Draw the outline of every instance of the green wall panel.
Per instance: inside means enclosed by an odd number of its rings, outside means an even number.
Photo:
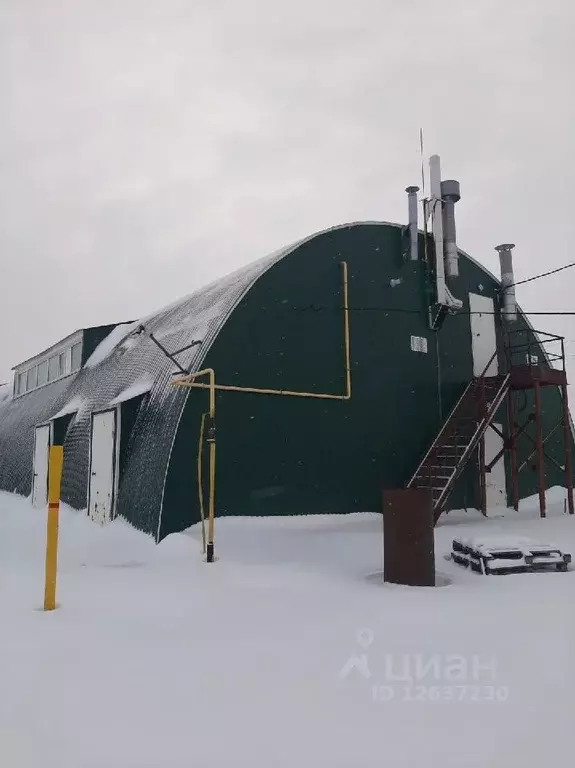
[[[379,510],[382,488],[403,487],[473,374],[468,293],[473,292],[495,297],[497,284],[485,271],[465,257],[460,257],[460,276],[449,284],[453,293],[465,302],[462,313],[448,317],[439,333],[428,328],[426,264],[403,260],[403,237],[399,226],[356,225],[319,234],[273,266],[258,280],[218,334],[203,364],[215,369],[218,384],[343,394],[345,384],[340,261],[348,261],[351,346],[352,398],[349,402],[219,391],[217,397],[217,515],[279,515]],[[175,441],[166,483],[160,537],[199,521],[196,462],[200,418],[208,405],[208,391],[193,389],[189,394]],[[477,466],[472,463],[459,481],[451,500],[451,508],[478,505]],[[553,419],[561,406],[556,389],[544,392],[545,420]],[[526,470],[521,474],[521,496],[533,493],[534,472]],[[411,351],[411,335],[427,337],[428,354]],[[562,481],[557,473],[548,472],[549,485]],[[559,445],[550,443],[549,450],[561,453]]]

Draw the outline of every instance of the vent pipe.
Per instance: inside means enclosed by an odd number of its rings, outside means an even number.
[[[517,318],[516,300],[515,295],[512,249],[516,246],[513,244],[503,244],[495,247],[499,254],[500,262],[502,293],[502,315],[505,322],[515,322]]]
[[[446,283],[445,269],[442,199],[442,191],[440,157],[436,155],[432,155],[429,160],[430,186],[430,206],[432,221],[432,229],[435,246],[435,263],[437,298],[437,303],[441,306],[446,307],[450,313],[462,309],[462,301],[454,297],[449,290]]]
[[[446,286],[443,253],[444,249],[443,232],[443,226],[441,204],[441,178],[440,159],[438,155],[432,155],[429,160],[430,188],[430,207],[432,223],[432,230],[435,248],[437,299],[438,303],[442,305],[446,305]]]
[[[455,209],[455,203],[460,200],[460,186],[458,181],[452,180],[441,181],[441,194],[443,205],[443,224],[445,268],[447,276],[452,277],[458,277],[458,253],[456,241]]]
[[[410,261],[418,261],[418,206],[417,193],[419,190],[419,186],[409,186],[405,189],[408,195],[408,215],[410,242]]]

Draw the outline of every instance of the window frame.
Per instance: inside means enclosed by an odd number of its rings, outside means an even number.
[[[14,370],[14,382],[13,387],[14,397],[20,397],[34,390],[44,387],[78,372],[82,366],[83,335],[76,334],[64,340],[68,343],[55,345],[47,352],[32,359],[27,366],[17,366]],[[75,350],[76,359],[75,363],[76,367],[72,370],[72,350]],[[45,379],[41,378],[45,367]]]
[[[71,373],[75,373],[81,369],[82,365],[82,341],[72,344],[69,349],[70,351],[70,367]],[[74,349],[79,348],[78,353],[77,368],[74,368]]]
[[[33,389],[37,388],[38,384],[38,366],[34,365],[29,368],[26,373],[26,392],[32,391]]]
[[[56,354],[48,358],[48,383],[51,383],[57,380],[60,376],[60,355]],[[52,364],[55,360],[55,376],[52,368]]]
[[[48,369],[49,371],[48,358],[39,362],[36,366],[38,370],[37,375],[37,379],[36,388],[42,387],[48,384]],[[41,371],[44,372],[45,370],[45,377],[41,382]]]
[[[17,397],[18,396],[26,393],[27,381],[27,371],[22,371],[16,375],[16,389],[15,393]]]

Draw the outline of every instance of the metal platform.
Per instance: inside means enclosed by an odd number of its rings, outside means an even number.
[[[526,364],[527,365],[514,365],[510,366],[510,388],[513,390],[526,390],[533,389],[537,383],[540,386],[566,386],[567,379],[565,370]]]
[[[573,472],[564,337],[525,327],[505,332],[503,345],[496,349],[482,373],[470,381],[462,396],[444,422],[406,487],[428,490],[432,493],[435,523],[442,513],[457,480],[472,457],[477,454],[480,486],[481,512],[487,514],[487,475],[504,455],[508,453],[512,504],[517,511],[519,503],[518,473],[528,465],[536,469],[541,518],[546,516],[546,499],[545,458],[552,462],[564,474],[569,514],[575,514],[573,491]],[[561,414],[556,424],[544,434],[541,391],[543,387],[558,387],[561,398]],[[561,466],[545,449],[545,444],[560,427],[563,433],[564,462]],[[485,453],[485,432],[491,428],[501,437],[503,447],[487,465]],[[516,408],[516,391],[533,391],[532,406],[528,414],[523,414],[525,407]],[[507,423],[504,431],[492,421],[505,399],[507,403]],[[499,361],[499,375],[487,375],[493,361]],[[528,448],[525,456],[518,457],[518,447],[527,444]],[[521,434],[526,436],[518,443]]]

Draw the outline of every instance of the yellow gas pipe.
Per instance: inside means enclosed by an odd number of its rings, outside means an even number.
[[[205,531],[203,505],[202,476],[202,461],[201,461],[206,414],[202,415],[200,434],[200,441],[198,457],[198,488],[200,503],[200,511],[202,518],[202,533],[204,549],[207,553],[207,562],[214,562],[214,529],[215,507],[215,472],[216,450],[215,421],[215,371],[209,368],[186,375],[186,384],[180,381],[173,383],[178,385],[191,387],[195,386],[194,380],[202,376],[209,376],[209,382],[207,386],[210,390],[208,415],[210,422],[208,430],[209,456],[209,484],[208,517],[208,527],[207,548],[205,541]]]
[[[183,376],[172,383],[176,386],[181,386],[193,388],[199,388],[223,391],[233,391],[260,394],[288,396],[308,398],[338,400],[343,401],[351,399],[350,339],[349,322],[348,287],[347,262],[341,262],[342,274],[342,305],[344,325],[345,383],[345,394],[341,395],[337,394],[325,393],[299,392],[290,390],[263,388],[216,384],[212,380],[209,384],[199,383],[192,380],[212,369]]]
[[[188,374],[172,382],[176,386],[207,389],[210,391],[209,408],[210,427],[208,431],[208,441],[210,446],[209,459],[209,491],[207,561],[213,563],[214,555],[215,480],[216,445],[215,438],[215,391],[233,391],[260,394],[346,401],[351,399],[350,335],[348,293],[348,275],[347,262],[341,262],[341,272],[342,304],[344,327],[345,387],[345,394],[341,395],[326,393],[299,392],[288,390],[236,386],[232,385],[217,385],[215,381],[215,370],[210,368]],[[202,415],[198,461],[198,483],[203,545],[206,552],[202,480],[202,448],[206,414]],[[195,380],[202,376],[209,376],[209,384],[199,383]]]
[[[201,522],[202,542],[202,552],[206,554],[206,539],[205,518],[203,492],[203,470],[202,463],[205,421],[207,414],[203,412],[201,420],[198,449],[197,464],[197,471],[198,493]]]

